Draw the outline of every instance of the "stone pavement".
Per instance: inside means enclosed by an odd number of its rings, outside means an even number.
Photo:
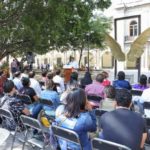
[[[10,150],[11,148],[12,136],[11,136],[3,143],[4,144],[0,146],[0,150]],[[14,144],[13,150],[22,150],[22,143],[16,140]],[[26,145],[24,150],[37,150],[38,148],[27,145]],[[146,150],[150,150],[150,146],[146,146],[145,149]],[[50,150],[50,147],[47,147],[46,150]]]
[[[12,138],[11,134],[8,139],[0,146],[0,150],[11,150]],[[16,139],[13,147],[13,150],[22,150],[22,143],[19,141],[17,140]],[[33,146],[27,144],[24,149],[25,150],[36,150],[39,148],[35,147],[31,147]],[[47,147],[46,150],[50,150],[50,147]]]

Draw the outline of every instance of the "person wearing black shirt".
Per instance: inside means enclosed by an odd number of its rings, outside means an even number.
[[[132,97],[130,92],[126,89],[118,89],[116,93],[116,110],[109,112],[108,112],[103,115],[102,116],[100,121],[101,125],[102,131],[100,134],[100,138],[121,144],[122,144],[129,147],[133,150],[139,150],[144,148],[144,144],[147,137],[146,127],[144,119],[141,116],[141,115],[135,112],[130,111],[131,101]]]

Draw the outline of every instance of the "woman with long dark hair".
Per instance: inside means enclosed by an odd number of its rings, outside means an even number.
[[[56,111],[56,123],[62,127],[70,129],[76,132],[79,136],[82,146],[84,150],[91,150],[91,146],[89,137],[88,136],[88,132],[92,132],[96,131],[96,120],[94,112],[91,111],[91,107],[88,102],[86,96],[86,95],[84,90],[79,88],[75,88],[67,95],[66,100],[66,104],[64,105],[59,106]],[[59,139],[59,143],[61,148],[61,150],[65,150],[67,149],[66,145],[68,145],[70,149],[78,149],[78,145],[74,144],[70,142],[67,142],[61,139]],[[68,144],[63,144],[66,142]]]
[[[147,76],[143,74],[140,76],[140,80],[138,84],[135,84],[131,87],[134,89],[142,90],[142,91],[150,87],[147,85]]]

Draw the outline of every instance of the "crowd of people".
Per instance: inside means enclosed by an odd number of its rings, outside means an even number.
[[[130,109],[131,105],[135,102],[132,97],[131,90],[136,89],[143,91],[143,95],[136,100],[140,103],[141,107],[145,101],[149,101],[150,93],[150,89],[147,83],[147,79],[146,75],[141,75],[140,79],[138,84],[132,85],[125,79],[125,72],[122,71],[118,72],[118,78],[112,82],[108,80],[108,73],[104,71],[97,74],[95,79],[93,80],[89,71],[85,71],[85,75],[79,82],[77,72],[73,72],[71,76],[70,82],[64,84],[64,79],[61,75],[62,71],[59,69],[57,69],[53,72],[42,71],[40,83],[35,77],[35,73],[33,70],[29,71],[25,71],[22,73],[16,69],[15,63],[12,65],[13,79],[9,80],[3,71],[0,71],[0,106],[1,108],[10,110],[15,118],[15,123],[10,120],[2,122],[2,125],[12,130],[18,125],[22,128],[23,124],[21,122],[20,118],[21,114],[23,114],[37,119],[39,114],[41,110],[45,110],[49,116],[53,116],[56,124],[62,127],[67,128],[76,132],[79,136],[82,146],[84,150],[92,150],[91,143],[89,133],[93,132],[96,137],[121,144],[127,146],[133,150],[140,150],[144,149],[144,144],[147,138],[147,131],[145,121],[142,116],[143,114]],[[101,131],[97,131],[97,125],[95,113],[95,108],[93,108],[89,100],[87,99],[88,95],[96,96],[101,97],[102,100],[99,103],[97,109],[103,109],[108,111],[102,115],[100,121],[100,125]],[[62,150],[67,150],[67,146],[73,150],[78,150],[79,148],[76,144],[69,142],[64,141],[63,139],[59,138],[58,141],[59,145]],[[31,104],[26,104],[17,97],[18,94],[23,95],[28,95],[31,100]],[[51,100],[53,104],[52,106],[45,106],[38,101],[43,99]]]

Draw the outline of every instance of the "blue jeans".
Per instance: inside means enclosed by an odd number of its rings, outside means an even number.
[[[34,103],[32,104],[27,106],[27,107],[30,111],[32,114],[30,115],[34,118],[37,118],[39,113],[43,108],[43,105],[39,103]]]

